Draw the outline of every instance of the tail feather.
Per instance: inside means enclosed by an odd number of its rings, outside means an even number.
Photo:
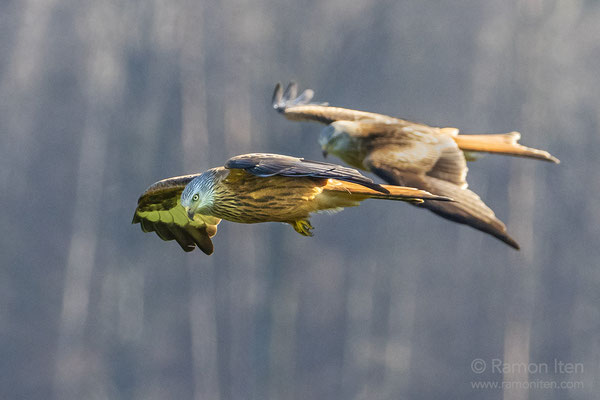
[[[518,143],[521,136],[519,132],[509,132],[511,133],[497,134],[461,135],[452,136],[461,150],[467,151],[495,153],[522,157],[533,158],[556,163],[560,162],[558,159],[546,151],[524,146]]]
[[[445,196],[435,195],[427,191],[409,187],[390,185],[380,185],[388,191],[388,193],[383,193],[359,184],[334,179],[330,179],[324,189],[333,192],[343,192],[360,197],[391,200],[406,201],[417,203],[421,203],[425,200],[431,200],[447,202],[454,200]]]

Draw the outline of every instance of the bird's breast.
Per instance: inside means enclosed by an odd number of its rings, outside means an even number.
[[[225,180],[219,184],[215,193],[215,199],[211,214],[216,217],[239,223],[282,222],[287,222],[305,218],[314,210],[315,197],[322,192],[326,180],[307,177],[285,177],[281,176],[263,177],[249,176],[229,182]]]

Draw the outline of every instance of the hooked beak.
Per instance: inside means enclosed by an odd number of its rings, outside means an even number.
[[[322,152],[323,157],[326,158],[327,158],[328,152],[327,150],[323,149]]]
[[[189,219],[192,221],[194,220],[194,216],[195,214],[191,209],[190,211],[189,207],[185,207],[185,210],[187,214]]]

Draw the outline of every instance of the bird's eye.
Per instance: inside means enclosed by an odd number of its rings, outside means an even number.
[[[192,198],[192,201],[195,202],[199,200],[199,196],[198,194],[194,194]]]

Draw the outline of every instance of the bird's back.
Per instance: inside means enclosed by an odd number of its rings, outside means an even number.
[[[216,185],[215,194],[216,201],[211,211],[213,215],[235,222],[246,223],[255,223],[271,221],[286,222],[306,217],[312,212],[316,211],[317,204],[312,200],[322,192],[327,180],[309,177],[294,178],[283,176],[259,177],[240,170],[231,170],[228,176],[221,180],[221,184]]]

